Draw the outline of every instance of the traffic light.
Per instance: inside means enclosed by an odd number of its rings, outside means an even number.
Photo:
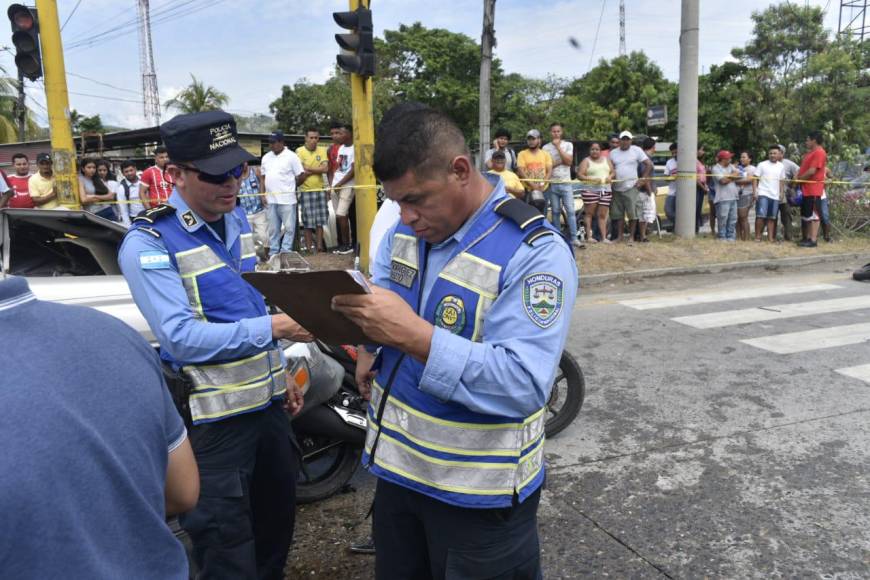
[[[371,10],[360,6],[355,11],[339,12],[333,13],[334,20],[341,27],[354,32],[347,34],[336,34],[335,39],[341,48],[351,54],[340,54],[336,57],[338,65],[343,71],[368,77],[375,76],[375,64],[374,43]]]
[[[38,10],[19,4],[12,4],[8,9],[7,13],[11,23],[13,35],[12,42],[16,50],[15,63],[19,71],[24,77],[34,81],[43,75],[40,53]]]

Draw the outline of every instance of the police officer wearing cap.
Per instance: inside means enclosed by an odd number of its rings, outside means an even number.
[[[567,241],[536,210],[507,194],[500,179],[494,186],[477,171],[460,130],[447,116],[427,108],[395,114],[388,112],[378,131],[373,167],[388,197],[400,204],[401,218],[381,241],[373,268],[372,294],[336,296],[332,307],[355,321],[381,349],[375,361],[370,348],[361,350],[356,379],[370,398],[369,424],[363,462],[378,479],[374,505],[374,536],[377,578],[391,580],[437,578],[492,578],[535,579],[541,577],[536,515],[544,473],[544,436],[545,408],[567,335],[578,283],[576,264]]]
[[[190,439],[200,469],[201,491],[197,507],[179,520],[192,539],[194,557],[202,578],[282,578],[293,530],[296,481],[299,457],[283,406],[296,413],[302,406],[302,396],[285,376],[285,361],[277,339],[311,340],[310,334],[284,314],[269,316],[262,296],[241,277],[242,272],[253,270],[256,261],[252,232],[243,211],[236,203],[243,166],[255,158],[239,146],[234,117],[220,110],[173,117],[159,129],[170,156],[170,170],[176,184],[167,204],[150,209],[136,218],[120,249],[119,262],[134,299],[159,342],[162,361],[183,378],[190,390],[187,402]]]

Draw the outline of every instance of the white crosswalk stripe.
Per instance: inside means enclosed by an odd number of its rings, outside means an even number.
[[[672,320],[695,328],[705,329],[806,316],[831,313],[870,308],[870,295],[787,304],[783,304],[725,311],[673,318]]]
[[[620,301],[619,304],[638,310],[650,310],[719,302],[775,296],[780,297],[801,293],[828,291],[841,289],[841,287],[833,284],[780,284],[745,288],[737,288],[721,291],[663,296],[658,296]]]
[[[836,370],[837,373],[860,380],[865,382],[870,383],[870,364],[866,364],[857,366],[839,369]]]
[[[743,343],[779,354],[791,354],[819,349],[859,344],[870,340],[870,323],[857,324],[840,326],[768,336],[758,338],[741,340]]]

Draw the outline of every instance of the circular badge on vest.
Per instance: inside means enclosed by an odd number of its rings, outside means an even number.
[[[436,326],[443,328],[455,334],[460,334],[464,329],[466,322],[465,308],[463,300],[457,296],[449,295],[441,299],[436,308],[435,315],[435,322]]]

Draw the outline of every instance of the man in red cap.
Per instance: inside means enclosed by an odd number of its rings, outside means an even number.
[[[733,155],[730,151],[722,150],[717,155],[717,163],[712,170],[714,180],[716,184],[716,195],[714,201],[716,208],[716,218],[719,226],[718,231],[718,239],[722,241],[736,241],[737,202],[739,195],[739,189],[736,182],[740,177],[739,171],[731,163]]]

